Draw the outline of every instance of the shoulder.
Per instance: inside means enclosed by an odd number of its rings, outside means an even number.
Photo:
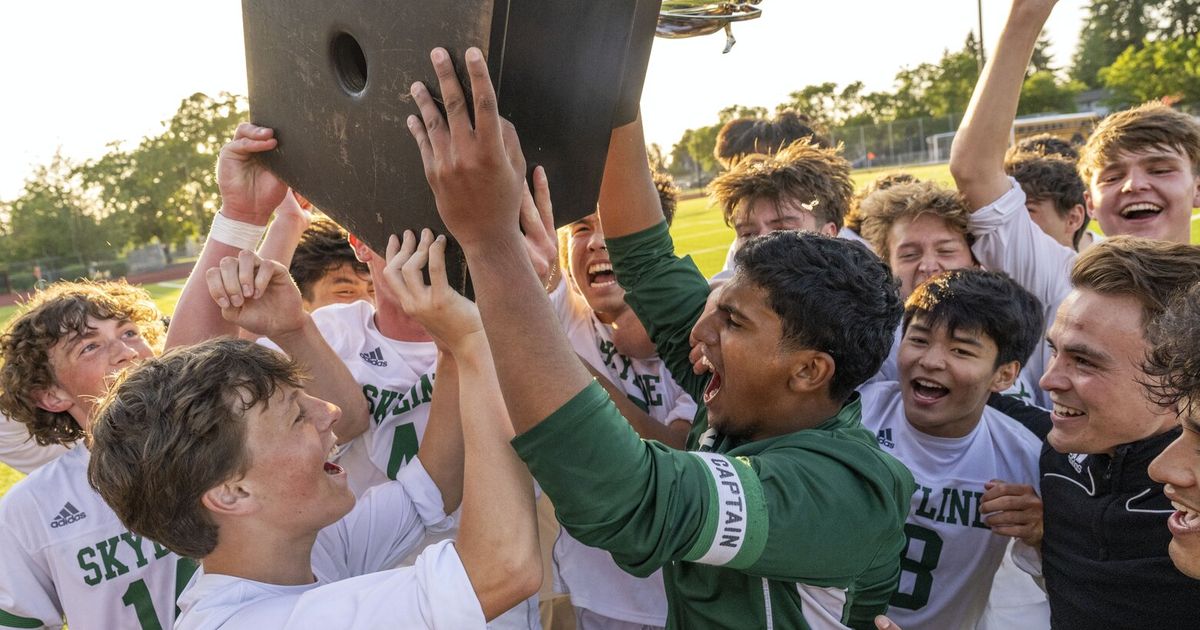
[[[899,384],[895,381],[886,380],[872,382],[861,386],[858,390],[861,402],[861,422],[864,427],[873,430],[890,423],[897,419],[904,420],[903,406],[901,401]]]
[[[175,624],[176,630],[214,630],[218,628],[226,630],[256,630],[260,628],[283,627],[302,593],[312,587],[288,587],[267,585],[225,575],[203,575],[196,580],[190,588],[181,595],[178,602],[181,612]]]
[[[86,475],[88,458],[86,449],[79,446],[68,451],[61,457],[42,466],[13,486],[0,501],[0,520],[7,520],[37,509],[79,489],[93,490],[88,486]]]

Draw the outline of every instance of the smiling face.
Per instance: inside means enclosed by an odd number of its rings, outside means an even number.
[[[956,330],[951,333],[945,325],[929,326],[924,315],[919,313],[914,315],[901,342],[897,359],[900,376],[900,387],[907,419],[914,428],[928,435],[950,438],[967,436],[978,424],[990,393],[1002,391],[1012,385],[1019,370],[1019,363],[1013,362],[996,367],[998,348],[991,338],[979,332]]]
[[[603,322],[611,323],[628,308],[624,300],[625,292],[617,282],[604,241],[604,236],[597,213],[593,213],[569,225],[567,243],[569,272],[576,286],[590,307]]]
[[[1189,243],[1191,210],[1200,205],[1200,181],[1186,155],[1175,147],[1152,147],[1138,151],[1118,153],[1115,159],[1096,171],[1091,177],[1086,197],[1088,210],[1108,236],[1129,235],[1185,243]]]
[[[900,296],[903,301],[924,281],[944,271],[972,267],[974,263],[965,235],[951,229],[942,217],[929,213],[917,215],[914,219],[901,218],[891,226],[888,242],[888,262],[894,276],[900,279]]]
[[[1177,511],[1167,519],[1167,525],[1173,536],[1168,549],[1171,559],[1180,571],[1194,578],[1200,578],[1200,425],[1192,417],[1181,417],[1182,434],[1165,449],[1150,465],[1149,474],[1155,480],[1164,484],[1164,493]]]
[[[1058,212],[1052,199],[1027,199],[1026,206],[1032,220],[1037,225],[1047,234],[1066,247],[1074,249],[1074,235],[1082,223],[1085,217],[1085,209],[1081,206],[1076,206],[1063,215]]]
[[[1076,289],[1062,302],[1047,336],[1052,356],[1039,385],[1050,394],[1053,405],[1051,416],[1053,427],[1047,439],[1053,448],[1062,453],[1112,453],[1117,446],[1151,437],[1169,430],[1174,425],[1174,414],[1148,401],[1141,383],[1146,377],[1142,367],[1148,346],[1143,336],[1142,307],[1134,297],[1102,294],[1084,289]]]
[[[704,393],[703,402],[707,407],[710,426],[727,435],[757,440],[791,417],[789,379],[797,354],[782,347],[782,320],[768,304],[766,290],[757,286],[738,273],[722,287],[714,309],[706,312],[694,326],[692,333],[703,356],[702,361],[713,375]]]
[[[108,379],[136,361],[153,357],[153,351],[134,322],[123,320],[100,319],[89,316],[84,334],[70,334],[49,349],[48,358],[56,384],[47,391],[41,392],[39,406],[51,411],[69,413],[85,431],[90,421],[90,413],[98,398],[104,395],[108,388]]]
[[[748,240],[779,230],[795,230],[821,233],[830,236],[837,235],[837,226],[831,222],[822,224],[812,210],[819,201],[815,199],[804,203],[791,199],[776,201],[765,196],[742,201],[734,214],[735,244],[738,249]],[[805,203],[811,207],[805,208]]]
[[[335,405],[308,395],[300,388],[281,385],[267,403],[254,406],[244,415],[249,468],[236,483],[246,491],[255,504],[259,520],[273,525],[284,531],[304,535],[312,534],[339,519],[352,509],[355,499],[348,486],[345,471],[328,460],[337,439],[331,428],[342,412]]]

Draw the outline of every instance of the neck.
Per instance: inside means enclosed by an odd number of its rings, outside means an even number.
[[[773,423],[769,426],[762,426],[748,436],[751,441],[758,441],[813,428],[821,425],[840,412],[843,403],[832,401],[823,396],[817,400],[804,401],[789,411],[779,423]]]
[[[227,523],[221,529],[219,545],[202,562],[206,573],[221,574],[269,584],[291,586],[311,584],[315,581],[311,565],[311,555],[317,532],[290,537],[276,528],[256,528],[261,531],[236,530]]]

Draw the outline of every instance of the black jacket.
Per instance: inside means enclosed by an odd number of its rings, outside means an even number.
[[[1050,602],[1052,628],[1065,630],[1091,628],[1170,629],[1200,627],[1200,583],[1176,570],[1167,553],[1171,536],[1165,521],[1174,511],[1158,483],[1149,478],[1147,469],[1152,460],[1181,433],[1178,428],[1161,435],[1117,448],[1114,456],[1060,454],[1046,444],[1040,459],[1042,497],[1044,505],[1043,571]]]

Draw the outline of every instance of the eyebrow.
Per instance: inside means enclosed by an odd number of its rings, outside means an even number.
[[[720,310],[731,316],[743,321],[747,321],[748,319],[742,311],[731,305],[723,303],[719,303],[717,307]]]
[[[1112,360],[1110,355],[1098,349],[1083,344],[1075,343],[1069,343],[1058,350],[1086,358],[1098,363],[1108,363]],[[1053,347],[1058,348],[1048,337],[1047,342]]]

